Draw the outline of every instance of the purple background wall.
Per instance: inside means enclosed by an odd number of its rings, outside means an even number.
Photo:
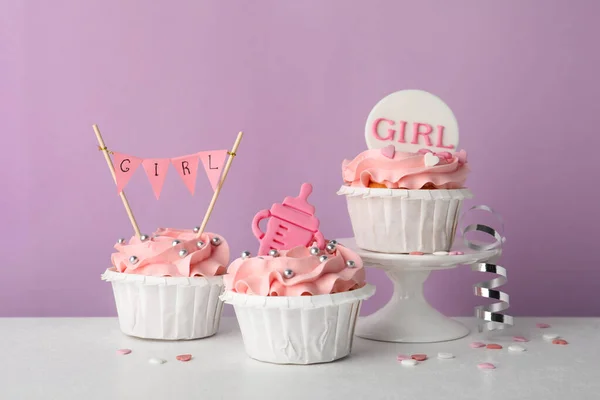
[[[363,124],[372,106],[387,93],[404,88],[421,88],[441,96],[456,113],[461,130],[461,146],[469,151],[472,173],[468,182],[478,203],[491,205],[505,216],[508,238],[503,263],[509,271],[513,315],[600,315],[596,292],[600,291],[598,267],[588,252],[597,246],[598,200],[590,191],[597,183],[600,115],[599,84],[600,57],[598,49],[600,3],[555,1],[451,2],[365,1],[326,0],[230,2],[216,1],[4,1],[0,7],[0,96],[2,148],[2,276],[0,280],[0,316],[106,316],[115,314],[110,285],[100,281],[116,238],[132,232],[90,126],[98,122],[109,147],[142,156],[170,157],[200,150],[230,147],[238,130],[247,132],[209,227],[229,239],[234,254],[257,247],[248,225],[255,212],[298,190],[300,182],[311,181],[316,187],[311,201],[316,205],[327,237],[351,236],[344,198],[334,195],[340,184],[340,162],[364,150]],[[158,226],[192,227],[200,221],[212,193],[206,180],[198,182],[198,193],[193,198],[171,170],[160,201],[156,201],[141,169],[126,188],[134,211],[145,233]],[[471,295],[471,285],[483,277],[465,268],[434,273],[427,284],[427,295],[434,305],[449,315],[470,315],[480,301]],[[378,286],[378,293],[363,308],[370,313],[388,300],[392,287],[383,273],[369,270],[369,279]]]

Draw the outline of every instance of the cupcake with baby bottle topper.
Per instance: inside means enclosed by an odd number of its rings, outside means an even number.
[[[351,351],[355,326],[362,301],[372,296],[376,289],[365,282],[365,273],[362,261],[356,253],[333,240],[326,241],[320,231],[319,221],[315,214],[315,208],[307,202],[313,186],[304,182],[298,197],[286,197],[284,201],[258,213],[253,220],[252,228],[260,244],[257,256],[253,257],[250,251],[246,251],[231,264],[224,278],[226,289],[221,297],[225,302],[233,305],[242,334],[247,355],[257,360],[281,364],[309,364],[333,361],[348,356]],[[260,221],[269,217],[266,232],[262,232],[259,226]]]
[[[115,245],[116,252],[111,255],[112,266],[102,274],[102,279],[112,284],[121,330],[127,335],[150,339],[175,340],[198,339],[214,335],[219,327],[223,302],[219,298],[224,289],[223,277],[229,262],[229,246],[221,235],[204,231],[242,138],[240,131],[231,151],[224,150],[204,151],[180,157],[159,159],[151,158],[145,159],[109,150],[105,144],[98,127],[93,125],[98,142],[117,187],[118,191],[135,233],[129,240],[121,237]],[[174,167],[188,189],[193,194],[200,160],[214,191],[211,201],[201,225],[191,229],[158,228],[151,236],[140,231],[124,191],[125,187],[138,167],[143,166],[155,195],[159,199],[169,165]]]
[[[363,249],[386,253],[407,253],[414,252],[431,253],[450,250],[454,239],[462,201],[472,197],[471,192],[463,185],[470,170],[465,150],[458,151],[458,124],[450,108],[438,97],[422,90],[405,90],[389,94],[373,108],[367,119],[365,134],[368,149],[351,160],[344,160],[342,167],[343,184],[337,194],[345,196],[357,245]]]

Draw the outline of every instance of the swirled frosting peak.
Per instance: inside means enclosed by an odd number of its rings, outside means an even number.
[[[240,258],[234,261],[230,266],[224,280],[227,289],[239,293],[266,296],[294,296],[330,294],[349,291],[363,287],[365,283],[365,273],[362,261],[358,255],[344,246],[338,244],[332,253],[321,252],[317,255],[311,254],[310,249],[302,246],[280,251],[277,256],[267,256]]]
[[[196,234],[191,230],[182,230],[166,228],[159,228],[148,240],[143,241],[136,236],[132,237],[129,242],[115,245],[117,252],[112,254],[112,263],[117,272],[154,276],[185,277],[204,276],[208,277],[225,274],[227,265],[229,261],[229,247],[226,241],[220,236],[206,232],[202,234],[201,238],[196,238]],[[218,239],[213,242],[214,237]]]
[[[466,152],[462,150],[456,153],[444,152],[434,153],[427,149],[423,149],[416,153],[398,152],[385,148],[364,151],[352,160],[345,160],[342,164],[342,172],[344,181],[348,186],[368,187],[374,184],[381,187],[407,189],[423,189],[427,188],[440,189],[456,189],[463,188],[467,176],[470,171],[466,157]]]

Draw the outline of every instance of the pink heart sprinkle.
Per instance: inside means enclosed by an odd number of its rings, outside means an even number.
[[[555,339],[551,342],[554,344],[562,345],[566,345],[569,343],[566,340],[562,339]]]
[[[447,160],[453,159],[452,158],[452,154],[448,152],[444,151],[445,152],[438,152],[434,154],[437,156],[443,158]]]
[[[409,255],[424,255],[425,253],[418,251],[412,251],[414,252],[410,252]]]
[[[536,326],[537,328],[546,329],[544,328],[549,328],[550,326],[549,324],[543,323],[537,323]]]
[[[460,251],[453,251],[449,252],[449,255],[464,255],[464,252]]]
[[[464,150],[460,150],[459,152],[455,153],[455,155],[458,159],[459,164],[463,164],[467,162],[467,152]]]
[[[410,356],[402,354],[400,354],[397,356],[397,360],[400,361],[412,358]]]
[[[530,341],[526,338],[522,336],[514,336],[513,339],[515,342],[527,342]]]
[[[424,361],[428,358],[426,354],[414,354],[410,357],[413,359],[417,361]]]
[[[485,343],[479,342],[474,342],[470,344],[470,347],[473,348],[481,348],[486,346]]]
[[[184,362],[190,361],[192,359],[192,355],[190,354],[183,354],[181,355],[177,355],[176,358],[178,360]]]
[[[431,150],[427,149],[421,149],[416,153],[420,154],[433,153]]]
[[[392,159],[394,158],[395,152],[396,150],[394,145],[389,145],[387,146],[382,148],[381,150],[381,154],[386,157]]]
[[[489,344],[485,347],[487,347],[487,349],[499,349],[497,350],[504,348],[501,345],[497,344]]]
[[[133,351],[129,349],[119,349],[115,352],[120,355],[126,355],[131,353]]]
[[[494,364],[488,363],[480,363],[476,366],[480,369],[494,369],[496,368]]]

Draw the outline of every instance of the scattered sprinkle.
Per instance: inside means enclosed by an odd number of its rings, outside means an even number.
[[[441,256],[445,256],[450,254],[446,251],[437,251],[432,253],[434,254],[432,255]]]
[[[464,252],[460,251],[453,251],[449,252],[449,255],[464,255]]]
[[[489,344],[485,347],[487,347],[487,349],[502,349],[503,347],[501,345],[497,344]]]
[[[512,352],[523,352],[527,350],[524,346],[518,345],[509,345],[508,348],[509,351]]]
[[[451,359],[455,357],[452,353],[441,352],[437,354],[438,359]]]
[[[537,323],[536,326],[537,328],[546,329],[544,328],[549,328],[550,326],[549,324],[543,323]]]
[[[518,342],[527,342],[530,341],[526,338],[522,336],[514,336],[513,339],[513,341]]]
[[[417,361],[413,359],[406,359],[401,361],[401,365],[406,366],[415,366],[417,363]]]
[[[131,353],[133,351],[129,349],[119,349],[115,352],[120,355],[126,355]]]
[[[413,360],[420,361],[424,361],[428,358],[426,354],[415,354],[411,355],[411,357]]]
[[[488,363],[480,363],[476,366],[480,369],[494,369],[496,368],[494,364]]]
[[[177,355],[176,358],[178,360],[184,362],[190,361],[192,359],[192,355],[190,354],[183,354],[181,355]]]
[[[158,364],[163,364],[167,361],[166,360],[158,358],[151,358],[147,361],[151,364],[160,365]]]
[[[410,356],[402,354],[400,354],[397,356],[397,360],[400,361],[412,358]]]
[[[479,342],[474,342],[470,344],[470,347],[473,348],[481,348],[486,346],[485,343]]]
[[[560,338],[559,337],[559,335],[554,333],[547,333],[543,334],[543,339],[548,341],[552,341],[552,340]]]
[[[565,340],[563,339],[555,339],[551,342],[554,344],[561,345],[566,345],[569,343]]]
[[[412,251],[414,252],[410,252],[409,255],[424,255],[425,253],[418,251]]]

